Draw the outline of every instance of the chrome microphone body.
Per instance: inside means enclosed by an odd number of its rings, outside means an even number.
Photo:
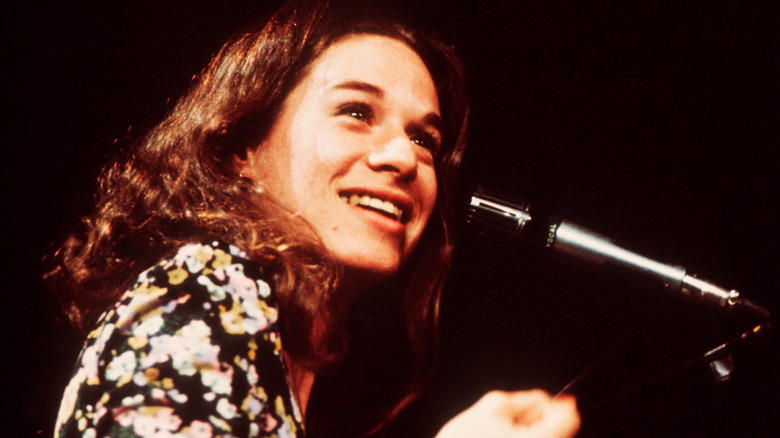
[[[608,263],[628,268],[660,280],[665,288],[700,301],[709,303],[727,310],[736,309],[745,310],[759,317],[769,319],[769,311],[741,296],[739,292],[726,289],[687,273],[685,268],[656,261],[620,247],[607,238],[583,227],[564,220],[553,219],[548,215],[532,213],[530,203],[523,200],[509,200],[479,190],[471,196],[467,219],[467,223],[479,233],[505,244],[517,241],[524,241],[533,246],[540,247],[599,264]]]

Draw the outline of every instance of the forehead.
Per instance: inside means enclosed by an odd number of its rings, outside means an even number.
[[[417,98],[431,100],[430,104],[438,110],[438,101],[432,77],[420,56],[405,43],[389,37],[366,34],[358,34],[343,38],[330,45],[312,64],[304,81],[316,87],[328,89],[346,81],[366,82],[388,92],[413,93]]]

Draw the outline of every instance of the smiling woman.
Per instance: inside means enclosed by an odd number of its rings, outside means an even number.
[[[240,174],[250,179],[311,225],[333,258],[337,259],[344,272],[339,290],[339,307],[347,308],[370,287],[395,275],[417,245],[434,207],[437,188],[432,151],[417,143],[418,132],[432,114],[438,119],[438,100],[433,82],[422,60],[404,43],[384,36],[358,35],[348,37],[331,45],[309,68],[309,72],[287,97],[276,120],[267,136],[259,146],[248,150],[246,159],[235,159]],[[301,383],[296,388],[304,413],[313,381],[313,371],[293,367],[294,377],[299,373]],[[326,323],[318,320],[322,331],[327,331]]]
[[[353,436],[378,434],[419,395],[430,376],[436,341],[439,299],[452,254],[451,188],[465,142],[467,114],[463,68],[450,47],[428,34],[408,30],[357,4],[302,1],[285,4],[264,27],[237,34],[215,57],[168,116],[125,156],[108,165],[101,177],[95,212],[84,220],[84,231],[73,234],[51,258],[53,265],[47,276],[74,324],[88,332],[87,340],[62,401],[57,424],[58,436],[147,436],[169,434],[191,436]],[[493,393],[449,423],[440,436],[459,436],[477,427],[499,436],[571,436],[579,425],[574,402],[536,391],[510,394]],[[368,385],[389,361],[399,368],[382,392]],[[371,344],[400,346],[382,352]],[[368,406],[354,401],[372,399]]]
[[[312,225],[324,244],[350,273],[361,277],[360,286],[365,287],[396,274],[402,263],[413,252],[432,213],[436,199],[437,187],[433,156],[442,135],[430,121],[440,119],[436,89],[424,62],[405,43],[386,37],[371,35],[356,35],[334,43],[313,63],[308,74],[287,97],[276,122],[261,146],[247,152],[247,159],[237,163],[242,176],[249,177]]]

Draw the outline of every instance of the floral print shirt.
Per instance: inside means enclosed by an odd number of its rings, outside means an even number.
[[[209,244],[192,244],[182,247],[174,257],[162,261],[140,275],[136,283],[101,317],[93,331],[89,334],[63,398],[58,416],[55,435],[59,437],[279,437],[304,437],[300,412],[292,395],[282,353],[274,296],[261,268],[234,246],[214,242]]]

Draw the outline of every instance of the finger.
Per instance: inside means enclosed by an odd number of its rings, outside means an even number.
[[[527,391],[519,391],[506,394],[499,412],[502,416],[510,421],[516,426],[532,424],[540,420],[543,414],[544,406],[548,403],[551,398],[547,392],[538,389]]]
[[[540,436],[573,437],[580,428],[581,421],[575,398],[569,395],[565,395],[557,398],[552,398],[544,405],[543,414],[536,425],[540,431],[544,431]]]

